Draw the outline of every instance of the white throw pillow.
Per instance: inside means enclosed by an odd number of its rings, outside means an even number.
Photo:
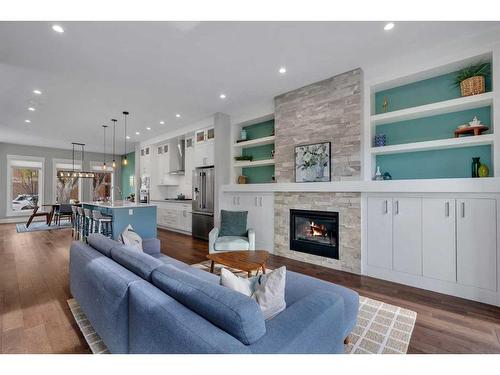
[[[120,236],[120,242],[132,249],[143,252],[142,242],[142,238],[134,231],[133,227],[129,224],[125,229]]]
[[[249,278],[242,278],[235,275],[231,272],[224,268],[221,269],[221,277],[220,281],[221,285],[253,298],[259,305],[266,320],[271,319],[281,312],[286,309],[285,295],[286,267],[284,266],[265,274]]]

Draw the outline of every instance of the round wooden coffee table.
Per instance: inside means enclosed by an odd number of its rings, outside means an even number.
[[[231,251],[208,254],[207,257],[211,262],[210,272],[214,273],[214,264],[217,263],[246,272],[250,278],[252,271],[258,271],[261,269],[264,275],[266,272],[266,268],[265,264],[269,257],[269,252],[264,250],[252,250],[250,251]]]

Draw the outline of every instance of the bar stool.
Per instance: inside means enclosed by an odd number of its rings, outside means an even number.
[[[109,215],[104,215],[101,211],[97,210],[92,210],[93,219],[96,223],[97,221],[97,233],[101,233],[107,237],[112,238],[112,219],[113,217]]]
[[[84,210],[82,207],[77,207],[78,220],[77,223],[77,235],[81,242],[85,240],[85,222],[86,222]]]
[[[94,232],[94,222],[92,210],[85,208],[84,207],[85,221],[85,237]]]
[[[78,215],[77,206],[72,205],[72,216],[71,220],[72,226],[72,237],[75,239],[79,239],[77,238],[78,228]]]

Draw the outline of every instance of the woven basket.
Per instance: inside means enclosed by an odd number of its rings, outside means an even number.
[[[485,78],[482,76],[475,76],[464,80],[460,82],[461,95],[464,96],[469,96],[474,95],[481,94],[485,92]]]

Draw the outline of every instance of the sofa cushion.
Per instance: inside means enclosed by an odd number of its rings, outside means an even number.
[[[154,270],[163,264],[161,261],[153,257],[142,252],[137,251],[137,249],[127,247],[122,244],[111,249],[111,258],[121,265],[147,281],[151,281],[151,275]]]
[[[254,300],[237,292],[213,283],[207,282],[189,273],[170,265],[163,265],[153,271],[152,278],[153,284],[185,306],[247,345],[254,343],[264,335],[266,331],[265,322],[261,310]]]
[[[99,233],[93,233],[88,235],[87,240],[88,244],[96,250],[108,257],[111,257],[111,249],[115,247],[120,245],[120,243],[103,235]]]
[[[231,211],[221,210],[221,226],[219,236],[235,236],[242,237],[247,235],[247,219],[248,211]]]
[[[247,237],[229,236],[225,236],[223,237],[218,237],[214,244],[214,249],[218,251],[232,251],[245,250],[249,250],[249,243]]]

